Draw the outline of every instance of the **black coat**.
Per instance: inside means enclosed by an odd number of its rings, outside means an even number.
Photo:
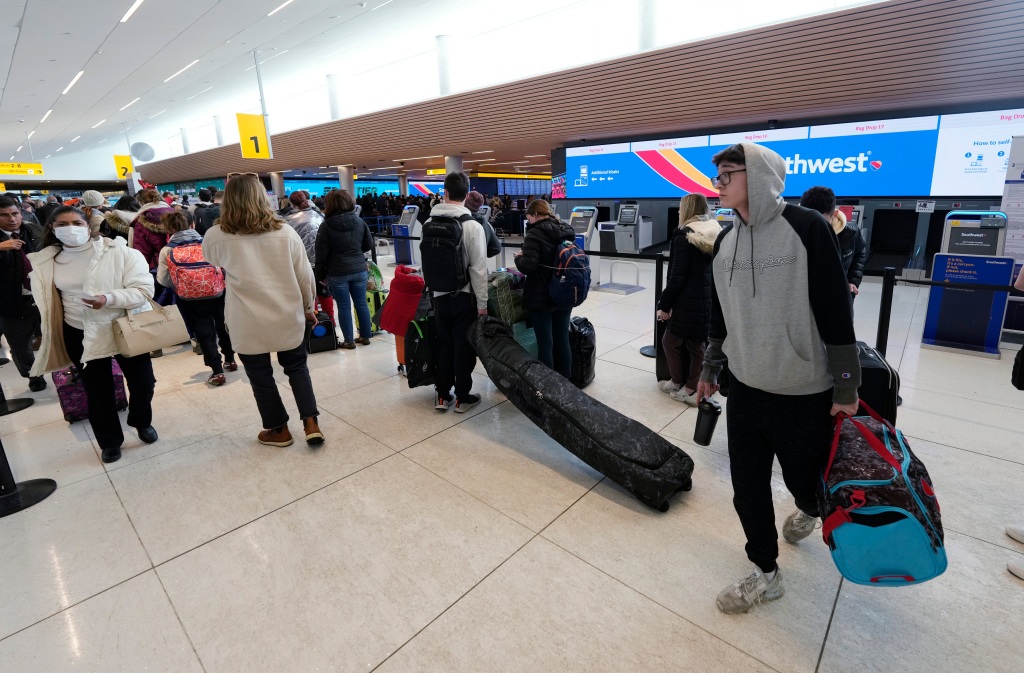
[[[551,311],[556,308],[549,295],[549,288],[554,268],[557,263],[557,251],[562,241],[574,241],[575,233],[571,226],[553,219],[545,218],[528,227],[522,247],[522,255],[516,258],[516,268],[527,276],[523,289],[523,305],[526,310],[540,312]]]
[[[658,305],[659,310],[672,313],[669,325],[670,332],[680,338],[707,342],[711,315],[713,286],[712,269],[712,255],[714,243],[721,228],[715,220],[699,221],[689,221],[684,229],[677,228],[672,243],[668,278]]]
[[[196,218],[195,229],[200,235],[205,236],[214,223],[221,216],[221,204],[217,203],[200,210]]]
[[[324,280],[329,276],[340,276],[366,271],[366,262],[364,253],[372,249],[373,243],[369,228],[363,220],[351,210],[347,212],[334,214],[320,225],[315,244],[315,276],[318,281]]]
[[[866,246],[860,230],[847,225],[838,235],[842,262],[849,283],[859,287],[862,281],[864,268],[867,256]]]
[[[15,318],[29,317],[31,309],[31,297],[22,293],[24,277],[24,265],[25,259],[21,250],[0,251],[0,315]],[[24,242],[23,250],[26,254],[38,251],[42,240],[35,235],[34,228],[23,223],[19,231],[21,238]],[[0,234],[0,242],[8,240],[7,236]]]

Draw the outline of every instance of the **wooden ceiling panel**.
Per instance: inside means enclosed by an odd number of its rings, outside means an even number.
[[[392,166],[394,158],[491,149],[498,161],[547,152],[560,144],[634,135],[668,134],[749,125],[762,128],[770,118],[782,121],[852,115],[878,117],[891,112],[965,105],[981,100],[1008,101],[1024,97],[1024,3],[1012,0],[897,0],[645,53],[275,135],[273,161],[243,160],[236,144],[140,166],[146,181],[169,182],[218,175],[234,170],[266,172],[321,165]]]

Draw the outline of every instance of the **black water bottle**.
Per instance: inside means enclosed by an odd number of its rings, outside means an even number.
[[[703,446],[709,446],[717,423],[722,411],[721,406],[717,401],[710,397],[704,397],[698,405],[698,414],[693,439],[696,444]]]

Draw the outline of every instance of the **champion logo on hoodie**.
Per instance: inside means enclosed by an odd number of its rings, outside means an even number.
[[[763,273],[765,268],[781,266],[796,263],[796,256],[777,257],[769,256],[763,259],[747,260],[734,260],[730,257],[723,258],[723,261],[726,271],[756,269]]]

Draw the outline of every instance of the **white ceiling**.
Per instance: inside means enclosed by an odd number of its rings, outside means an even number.
[[[343,116],[349,117],[438,97],[436,34],[452,34],[464,66],[453,71],[453,90],[463,91],[637,52],[640,8],[652,6],[659,15],[655,47],[878,0],[732,0],[728,14],[716,14],[710,3],[663,0],[296,0],[269,16],[285,0],[145,0],[126,23],[119,22],[134,0],[0,0],[0,160],[30,161],[29,132],[34,159],[61,168],[60,178],[110,178],[109,154],[126,152],[122,122],[132,140],[150,142],[160,160],[182,154],[180,128],[186,128],[191,152],[215,147],[213,115],[224,115],[227,142],[238,142],[233,113],[260,111],[251,51],[260,50],[272,134],[329,121],[325,74],[336,73],[344,81]],[[85,73],[66,95],[60,94],[79,71]],[[196,59],[197,64],[165,83],[166,78]],[[94,174],[95,157],[103,157],[103,176]],[[489,147],[457,148],[470,151]]]

